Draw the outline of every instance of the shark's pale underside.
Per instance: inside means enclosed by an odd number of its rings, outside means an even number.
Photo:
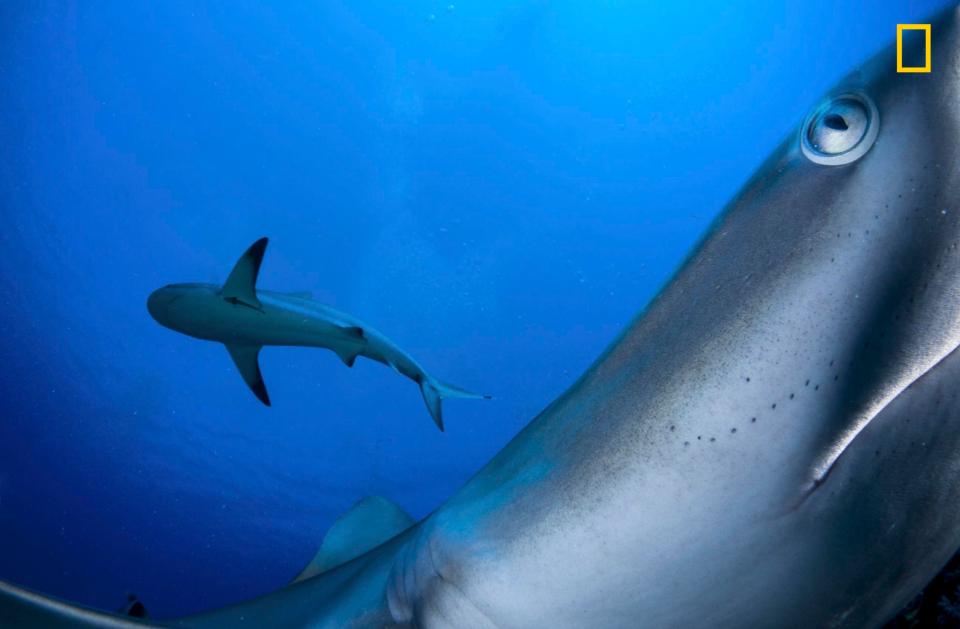
[[[957,11],[951,10],[933,22],[932,73],[898,74],[892,47],[841,81],[750,180],[662,292],[586,373],[532,422],[448,502],[416,525],[384,500],[363,501],[338,522],[301,578],[269,596],[168,624],[189,627],[254,626],[291,627],[873,627],[883,623],[927,582],[960,544],[960,252],[960,42]],[[126,620],[85,610],[7,585],[0,595],[0,616],[31,627],[66,618],[78,626],[122,626]]]

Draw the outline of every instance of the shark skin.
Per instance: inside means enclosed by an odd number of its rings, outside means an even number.
[[[839,83],[745,185],[664,290],[575,384],[544,410],[448,502],[417,524],[344,564],[251,601],[167,624],[182,627],[264,626],[283,627],[877,627],[895,613],[939,570],[960,543],[960,162],[960,13],[950,9],[932,23],[932,74],[898,74],[892,45]],[[22,601],[0,584],[0,613]]]
[[[223,286],[196,283],[172,284],[154,291],[148,298],[147,307],[152,317],[163,326],[196,338],[223,343],[249,388],[263,404],[270,406],[271,402],[259,367],[258,357],[262,346],[300,346],[326,348],[336,353],[349,368],[359,355],[385,364],[418,384],[432,418],[439,429],[444,430],[441,400],[449,397],[490,399],[487,395],[476,394],[439,381],[431,376],[409,355],[376,330],[352,316],[315,301],[305,294],[289,294],[256,289],[256,283],[268,239],[260,238],[242,255]]]

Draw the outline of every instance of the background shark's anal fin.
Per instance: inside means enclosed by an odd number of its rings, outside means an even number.
[[[357,357],[360,353],[360,347],[338,347],[333,350],[341,360],[347,367],[353,367]]]
[[[404,510],[389,500],[379,496],[370,496],[358,502],[336,520],[326,534],[319,551],[293,582],[300,581],[317,575],[349,561],[363,554],[395,536],[416,523]]]
[[[233,269],[225,282],[221,291],[223,298],[229,301],[238,302],[258,309],[263,308],[256,294],[256,283],[262,261],[268,242],[268,238],[264,237],[253,243],[235,264]]]
[[[262,346],[253,345],[225,344],[227,349],[237,368],[247,385],[260,401],[268,406],[272,405],[259,367],[258,356]]]

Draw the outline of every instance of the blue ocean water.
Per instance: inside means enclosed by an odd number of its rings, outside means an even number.
[[[832,83],[893,38],[897,22],[917,22],[949,3],[940,0],[622,1],[430,1],[353,3],[323,0],[306,3],[3,3],[0,7],[0,359],[0,578],[86,604],[113,610],[135,591],[155,617],[173,617],[242,600],[279,588],[307,564],[334,519],[363,495],[384,494],[419,518],[435,508],[579,375],[656,292],[730,197]],[[272,238],[260,279],[261,288],[301,291],[370,322],[441,379],[496,396],[492,401],[448,401],[445,434],[436,431],[414,384],[364,359],[348,370],[329,351],[267,347],[260,360],[274,406],[266,409],[247,390],[222,347],[175,334],[151,320],[144,305],[151,290],[175,281],[221,282],[244,249],[260,235]]]

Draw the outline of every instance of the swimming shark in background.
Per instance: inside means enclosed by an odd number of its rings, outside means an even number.
[[[932,74],[898,74],[892,47],[840,82],[750,180],[671,281],[627,330],[573,386],[550,405],[449,501],[417,524],[384,500],[364,501],[338,520],[315,558],[293,584],[258,599],[166,624],[187,627],[269,626],[274,627],[876,627],[892,616],[934,575],[960,544],[960,189],[960,18],[953,9],[933,23]],[[60,620],[76,626],[125,626],[129,621],[78,607],[4,584],[0,588],[0,619],[32,627]]]
[[[260,238],[240,257],[223,286],[195,283],[169,285],[152,292],[147,301],[148,310],[157,323],[187,335],[224,344],[245,382],[260,401],[269,407],[271,403],[258,363],[259,351],[266,345],[319,347],[333,350],[349,368],[359,355],[387,365],[418,384],[432,418],[440,430],[444,429],[441,404],[443,398],[488,398],[439,381],[426,373],[414,359],[377,331],[349,315],[312,300],[308,294],[288,294],[256,289],[256,283],[268,239]]]

